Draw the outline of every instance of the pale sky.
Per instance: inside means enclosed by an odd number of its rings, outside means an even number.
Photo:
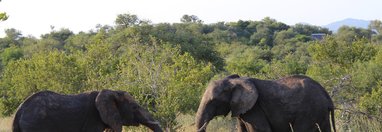
[[[321,26],[329,23],[347,18],[352,18],[368,20],[382,19],[382,0],[2,0],[0,3],[0,11],[5,12],[10,16],[8,20],[0,23],[0,37],[4,37],[4,29],[14,28],[20,31],[25,36],[31,35],[38,37],[42,34],[51,32],[50,25],[55,26],[56,31],[62,28],[67,28],[75,33],[82,31],[86,32],[95,28],[96,24],[107,25],[114,25],[114,21],[117,15],[126,13],[135,14],[141,19],[147,19],[155,23],[169,22],[168,23],[180,22],[180,18],[185,14],[193,15],[197,16],[206,23],[215,23],[220,21],[231,22],[241,20],[251,20],[258,21],[268,16],[281,22],[291,25],[303,22]]]

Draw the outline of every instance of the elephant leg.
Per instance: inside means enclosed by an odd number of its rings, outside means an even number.
[[[244,122],[239,118],[237,120],[237,131],[240,132],[248,132]]]
[[[294,132],[308,132],[306,131],[315,132],[331,132],[331,126],[329,118],[329,116],[321,116],[306,118],[310,116],[300,116],[302,117],[298,117],[293,124],[293,126]],[[319,118],[320,117],[322,118]]]
[[[325,119],[322,121],[320,122],[322,123],[317,123],[315,124],[317,128],[320,128],[318,129],[322,132],[331,132],[331,125],[329,119],[327,119],[329,118]]]
[[[291,129],[293,129],[293,132],[309,132],[307,131],[312,132],[319,132],[319,131],[315,125],[311,124],[307,125],[301,124],[303,125],[299,124],[300,125],[296,124],[292,126]]]
[[[303,118],[296,119],[294,123],[291,125],[290,129],[293,129],[294,132],[323,132],[325,131],[321,131],[323,130],[317,126],[320,126],[315,124],[319,124],[314,122],[316,121],[313,121],[313,120],[302,117]]]
[[[246,113],[240,116],[239,120],[240,119],[242,123],[240,125],[245,128],[246,128],[247,132],[272,132],[272,130],[269,122],[265,114],[261,108],[256,106]]]
[[[331,127],[329,122],[324,122],[320,124],[316,124],[319,125],[316,127],[319,127],[321,131],[322,132],[331,132]]]

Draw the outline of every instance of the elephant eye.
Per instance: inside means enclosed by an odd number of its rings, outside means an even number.
[[[134,104],[133,103],[132,108],[133,110],[137,110],[138,109],[138,105]]]

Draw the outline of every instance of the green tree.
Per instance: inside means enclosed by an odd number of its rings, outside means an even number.
[[[248,43],[253,44],[263,46],[273,47],[273,39],[275,32],[276,32],[289,29],[290,27],[284,23],[278,22],[274,19],[272,19],[268,17],[266,17],[256,25],[256,31],[250,38],[250,42]]]
[[[344,26],[340,27],[335,35],[337,40],[342,41],[344,41],[350,43],[357,40],[364,38],[368,40],[370,40],[371,39],[372,31],[368,29],[359,28],[355,27]]]
[[[369,114],[376,116],[381,119],[382,115],[381,116],[382,110],[382,91],[381,82],[379,82],[379,85],[373,89],[374,90],[370,93],[365,94],[360,100],[361,103],[360,104],[361,108],[365,110]]]
[[[22,35],[21,31],[17,30],[13,28],[9,29],[6,29],[5,31],[6,37],[2,38],[0,41],[0,49],[6,48],[12,46],[21,46],[22,44],[21,40],[22,41],[24,37]]]
[[[356,87],[364,89],[363,93],[367,93],[362,95],[362,98],[360,98],[360,106],[362,111],[363,109],[367,113],[373,116],[377,117],[381,119],[382,117],[382,103],[381,105],[382,97],[382,89],[381,85],[382,81],[382,50],[379,50],[378,54],[372,60],[367,63],[360,63],[356,66],[353,74],[355,79],[357,80],[355,84]]]
[[[268,62],[267,61],[270,57],[270,51],[268,50],[261,49],[260,47],[256,46],[250,46],[237,43],[233,43],[235,44],[220,44],[218,48],[219,52],[226,61],[226,66],[224,67],[228,73],[233,73],[245,76],[255,75],[261,72],[262,68],[266,66]]]
[[[148,43],[140,44],[131,43],[128,45],[124,45],[120,48],[126,49],[121,55],[120,61],[117,66],[119,70],[119,74],[118,78],[113,78],[118,81],[114,83],[114,87],[131,92],[143,105],[150,109],[163,125],[164,126],[174,130],[177,126],[176,117],[178,113],[188,113],[195,112],[201,96],[194,96],[201,94],[205,86],[214,73],[212,67],[212,65],[198,62],[188,53],[181,53],[179,47],[172,48],[171,44],[158,42],[153,38]]]
[[[10,61],[14,61],[19,59],[23,57],[23,52],[20,48],[14,46],[4,49],[4,51],[0,54],[2,65],[7,65]]]
[[[381,34],[382,32],[382,22],[379,20],[375,20],[371,21],[368,27],[370,28],[368,29],[370,29],[377,33],[377,34]]]
[[[369,27],[369,31],[370,29],[373,33],[372,38],[373,42],[377,43],[381,43],[382,41],[382,22],[379,20],[374,20],[370,22]]]
[[[328,35],[332,34],[331,31],[330,32],[328,28],[325,28],[317,26],[306,24],[294,24],[296,25],[292,26],[293,31],[296,33],[304,35],[309,36],[312,34],[317,33],[323,33]]]
[[[52,31],[48,34],[41,35],[41,38],[44,39],[53,39],[57,41],[59,41],[59,42],[62,48],[65,44],[65,42],[70,36],[74,35],[74,33],[68,29],[63,28],[58,31],[54,31],[54,30]]]
[[[131,14],[119,14],[116,19],[115,21],[115,25],[116,23],[117,27],[122,28],[126,28],[132,26],[134,26],[140,24],[141,21],[140,20],[137,15]]]
[[[86,45],[90,44],[92,41],[92,37],[94,37],[95,36],[89,33],[81,32],[75,35],[71,36],[65,40],[65,44],[66,43],[64,47],[69,52],[74,52],[78,51],[82,52],[86,50]]]
[[[203,21],[199,19],[196,15],[189,15],[185,14],[185,16],[184,14],[180,20],[181,22],[186,23],[202,23]]]
[[[307,71],[307,74],[322,84],[329,92],[333,97],[337,108],[339,109],[337,120],[342,123],[340,129],[345,131],[350,130],[369,131],[370,129],[364,125],[364,122],[359,120],[363,120],[364,114],[360,114],[359,103],[361,97],[364,97],[374,89],[382,76],[379,72],[381,69],[379,64],[375,62],[375,58],[379,58],[377,52],[379,49],[375,45],[371,44],[369,40],[365,39],[352,40],[351,43],[337,39],[332,36],[330,36],[321,41],[315,42],[309,48],[309,53],[311,53],[312,58],[312,62]],[[371,120],[369,124],[377,122]]]
[[[193,56],[196,60],[204,62],[211,62],[215,66],[217,70],[222,70],[223,65],[223,60],[218,56],[216,51],[213,48],[214,45],[206,35],[202,34],[202,30],[203,28],[202,24],[196,23],[177,23],[172,25],[168,24],[161,24],[158,26],[153,27],[152,32],[149,34],[165,42],[167,42],[174,46],[178,46],[179,44],[182,53],[188,52],[189,54]]]
[[[8,19],[9,16],[4,12],[3,12],[1,13],[0,14],[0,21],[4,21]]]
[[[357,78],[358,75],[352,76],[351,72],[354,66],[359,62],[363,63],[368,61],[372,59],[376,54],[376,48],[365,39],[362,39],[349,44],[343,41],[339,41],[332,37],[328,37],[322,41],[318,42],[309,47],[309,53],[311,53],[313,66],[312,64],[308,69],[307,74],[311,76],[320,82],[325,82],[323,85],[330,90],[335,93],[340,95],[336,97],[340,100],[344,100],[349,101],[355,98],[357,98],[366,90],[358,89],[359,94],[349,94],[356,90],[353,83],[347,82],[352,77]]]
[[[43,90],[51,90],[62,93],[75,93],[84,92],[81,88],[84,80],[83,75],[75,61],[75,57],[66,55],[62,52],[56,51],[51,52],[42,52],[35,54],[29,59],[14,61],[9,62],[3,73],[2,78],[0,84],[1,85],[0,102],[1,113],[4,115],[8,115],[12,114],[17,107],[25,98],[33,93]]]
[[[289,43],[294,40],[295,40],[297,39],[292,39],[298,34],[292,31],[294,30],[291,29],[287,29],[289,30],[283,30],[275,33],[274,42],[273,41],[274,45],[280,45]]]

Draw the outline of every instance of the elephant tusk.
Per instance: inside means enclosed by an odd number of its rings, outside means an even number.
[[[207,121],[206,123],[204,123],[202,127],[199,129],[198,128],[198,132],[205,130],[208,123]]]
[[[146,123],[151,124],[158,125],[161,124],[157,121],[149,121]]]

